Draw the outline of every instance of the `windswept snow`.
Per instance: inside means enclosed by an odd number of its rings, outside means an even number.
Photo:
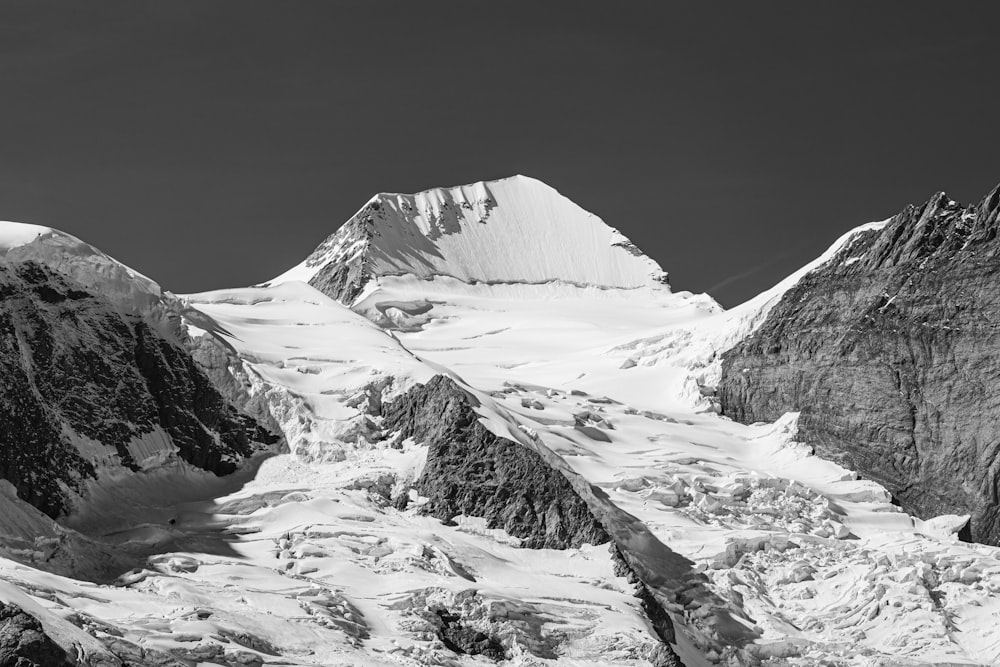
[[[372,277],[407,274],[422,278],[449,276],[465,282],[499,283],[541,283],[557,281],[606,287],[633,288],[654,284],[666,275],[655,262],[641,253],[625,236],[539,180],[519,176],[451,188],[433,189],[413,195],[378,194],[304,262],[273,280],[270,285],[290,280],[310,281],[326,264],[364,261]]]
[[[55,233],[53,229],[47,227],[31,224],[6,221],[0,221],[0,252],[24,245],[33,241],[44,235]]]

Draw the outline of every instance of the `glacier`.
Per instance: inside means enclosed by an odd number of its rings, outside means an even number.
[[[286,447],[226,477],[153,467],[103,494],[98,488],[65,519],[51,520],[0,484],[0,602],[14,603],[40,620],[46,632],[81,665],[442,665],[479,664],[542,665],[988,665],[1000,662],[1000,548],[958,541],[965,517],[945,516],[923,521],[898,510],[885,488],[819,456],[797,438],[797,414],[747,426],[721,417],[715,392],[722,352],[751,333],[786,290],[860,236],[886,224],[870,223],[847,233],[817,260],[747,304],[725,311],[710,296],[671,291],[663,270],[618,232],[538,180],[515,177],[410,195],[378,194],[302,263],[263,285],[174,296],[94,249],[63,253],[68,237],[44,228],[0,227],[1,261],[19,261],[17,252],[110,292],[123,306],[146,314],[145,293],[181,321],[187,348],[217,386],[246,412],[280,430]],[[569,484],[610,537],[607,543],[538,548],[481,516],[428,514],[434,502],[420,482],[435,445],[387,426],[388,418],[442,376],[468,401],[469,420],[502,441],[530,452]],[[114,577],[87,576],[108,551],[130,554]]]

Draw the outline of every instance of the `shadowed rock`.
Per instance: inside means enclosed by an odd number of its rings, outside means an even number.
[[[885,485],[904,509],[923,518],[944,514],[971,514],[971,538],[991,544],[1000,544],[1000,430],[994,417],[1000,413],[1000,216],[1000,186],[976,206],[963,207],[939,193],[922,206],[907,207],[882,228],[857,235],[828,262],[801,279],[769,313],[759,330],[724,355],[719,395],[724,413],[741,422],[771,421],[788,411],[800,411],[799,439],[815,447],[816,452]]]
[[[68,660],[66,652],[46,634],[40,622],[33,616],[25,612],[18,606],[0,602],[0,667],[70,667],[73,663]]]
[[[137,471],[142,467],[130,445],[147,435],[158,442],[155,430],[162,428],[184,461],[221,475],[233,472],[241,460],[278,439],[252,418],[239,412],[223,397],[182,346],[162,333],[175,324],[167,320],[154,322],[129,314],[101,295],[86,290],[70,278],[33,261],[0,264],[0,477],[13,483],[20,497],[54,518],[65,513],[87,479],[97,477],[96,461]],[[107,454],[95,455],[103,446]]]
[[[711,593],[705,575],[694,570],[694,563],[669,549],[640,521],[614,505],[605,493],[570,470],[562,459],[539,443],[536,447],[497,436],[481,425],[477,398],[441,374],[384,406],[384,428],[428,446],[427,463],[414,488],[429,499],[422,511],[447,521],[458,514],[486,518],[488,527],[500,528],[523,540],[522,546],[530,548],[574,548],[586,542],[593,544],[611,542],[617,575],[626,576],[636,585],[636,595],[662,645],[650,659],[653,664],[674,667],[682,664],[670,645],[675,641],[670,605],[690,617],[689,638],[707,653],[712,652],[720,661],[743,665],[748,656],[741,648],[757,636],[738,609]]]
[[[430,498],[423,511],[446,522],[459,514],[485,518],[490,528],[500,528],[520,539],[526,548],[570,548],[586,543],[600,544],[609,541],[608,535],[564,476],[550,467],[534,452],[513,441],[498,437],[482,425],[472,403],[475,399],[446,377],[438,375],[425,385],[415,388],[386,407],[384,427],[429,446],[426,465],[415,486],[420,494]]]
[[[461,617],[444,609],[437,609],[433,611],[440,618],[441,626],[438,632],[438,636],[447,647],[455,653],[471,655],[482,655],[496,661],[507,659],[507,655],[502,644],[498,639],[461,622]]]

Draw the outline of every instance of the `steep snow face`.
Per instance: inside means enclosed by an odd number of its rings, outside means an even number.
[[[86,288],[98,292],[127,313],[144,313],[159,303],[163,296],[160,286],[152,280],[75,237],[52,228],[22,223],[0,221],[0,262],[13,262],[34,261],[71,278]]]
[[[413,195],[399,194],[378,194],[302,263],[272,281],[271,285],[291,280],[301,280],[346,303],[351,303],[373,278],[408,274],[423,278],[449,276],[468,283],[544,283],[558,281],[582,285],[618,288],[632,288],[666,284],[666,273],[652,260],[641,253],[625,236],[537,179],[519,176],[451,188],[433,189]]]

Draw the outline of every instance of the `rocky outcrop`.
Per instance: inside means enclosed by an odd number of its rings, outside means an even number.
[[[160,332],[171,328],[126,312],[100,294],[84,289],[80,283],[34,260],[0,264],[0,477],[13,483],[19,497],[53,517],[66,513],[77,493],[106,466],[140,471],[148,460],[175,454],[184,461],[221,475],[233,472],[244,459],[278,438],[227,402],[180,344]]]
[[[1000,186],[976,206],[961,206],[940,193],[921,206],[909,206],[881,228],[858,234],[829,261],[805,276],[785,294],[753,334],[724,355],[718,394],[724,414],[742,422],[771,421],[788,411],[800,411],[799,439],[815,447],[816,452],[885,485],[905,509],[923,518],[943,514],[971,514],[970,535],[977,541],[1000,544],[1000,429],[995,418],[1000,409]]]
[[[304,262],[304,266],[315,271],[308,280],[309,284],[330,297],[347,304],[352,304],[373,276],[367,255],[374,237],[376,218],[385,218],[380,203],[377,199],[368,203],[346,223],[316,248]]]
[[[428,445],[427,463],[414,487],[429,500],[421,510],[446,522],[459,514],[485,518],[489,528],[500,528],[522,540],[522,548],[575,548],[584,543],[599,544],[612,541],[607,529],[563,473],[525,445],[498,436],[486,429],[477,413],[478,401],[447,376],[439,375],[383,406],[384,429],[395,432],[397,438],[410,438]],[[634,555],[623,555],[618,545],[612,545],[616,574],[636,584],[636,594],[660,642],[650,659],[653,665],[668,667],[683,665],[670,646],[675,640],[672,621],[662,602],[651,593],[645,581],[655,579]],[[458,652],[481,653],[497,660],[503,656],[492,638],[462,625],[460,618],[442,617],[441,640]],[[620,531],[619,539],[627,539],[628,531]]]
[[[367,263],[362,260],[356,262],[342,265],[333,263],[327,264],[318,270],[314,277],[309,280],[309,284],[324,293],[346,304],[350,304],[355,301],[371,278],[367,268]]]
[[[65,651],[47,635],[41,623],[34,617],[15,605],[0,602],[0,667],[70,667],[73,663],[69,660]]]
[[[432,612],[440,619],[440,626],[437,632],[438,636],[447,648],[456,653],[470,655],[482,655],[493,660],[503,660],[507,658],[507,654],[501,642],[495,637],[491,636],[464,623],[460,615],[439,607]]]
[[[475,410],[475,399],[446,376],[439,375],[384,406],[384,428],[428,445],[427,463],[415,486],[420,494],[429,498],[422,511],[446,521],[460,514],[485,518],[490,528],[500,528],[520,539],[526,548],[571,548],[586,543],[599,544],[609,541],[609,536],[564,476],[549,466],[538,454],[515,442],[498,436],[486,429]]]

